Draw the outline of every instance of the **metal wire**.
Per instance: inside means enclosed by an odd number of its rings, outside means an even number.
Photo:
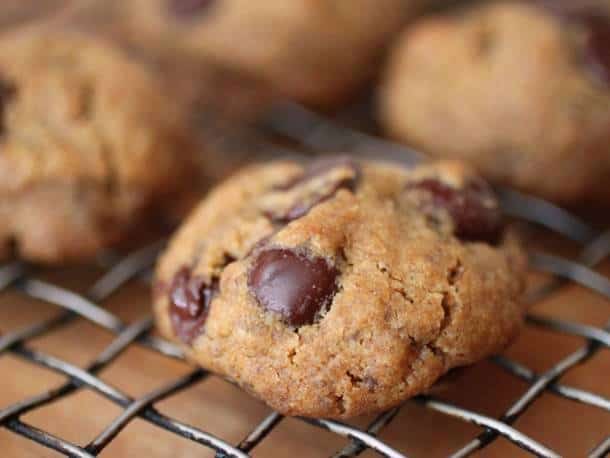
[[[133,345],[172,359],[184,359],[181,350],[174,345],[151,335],[152,319],[149,315],[128,324],[99,305],[132,282],[147,281],[152,266],[164,243],[158,242],[123,258],[106,257],[98,263],[107,271],[82,295],[60,285],[40,280],[28,265],[18,262],[0,266],[0,291],[9,289],[53,305],[60,312],[53,317],[0,336],[0,354],[9,353],[28,363],[65,377],[65,383],[53,389],[0,408],[0,427],[68,456],[90,457],[99,455],[130,422],[137,418],[216,452],[218,457],[247,457],[282,422],[283,416],[273,411],[257,425],[235,446],[205,431],[172,418],[160,412],[156,406],[159,402],[209,378],[207,371],[197,369],[136,399],[96,376]],[[490,360],[509,374],[526,382],[528,386],[501,417],[496,419],[431,396],[420,396],[408,401],[483,428],[478,436],[453,453],[453,457],[464,457],[486,447],[499,437],[503,437],[531,454],[550,458],[559,456],[551,444],[541,444],[511,425],[544,393],[594,407],[610,415],[610,398],[559,382],[572,369],[587,362],[599,350],[610,348],[610,322],[603,328],[532,314],[527,317],[527,325],[582,338],[585,345],[540,374],[504,356],[496,356]],[[595,266],[607,258],[610,252],[610,231],[601,234],[579,218],[547,202],[503,188],[500,192],[505,210],[515,218],[536,224],[581,245],[580,256],[574,260],[547,253],[532,253],[531,268],[551,275],[552,279],[528,298],[533,301],[549,297],[567,284],[577,284],[610,302],[610,280],[595,270]],[[423,155],[413,150],[348,129],[295,105],[281,106],[267,122],[265,127],[299,142],[305,148],[328,151],[346,150],[365,156],[371,153],[410,164],[422,160]],[[88,444],[76,444],[31,425],[22,419],[25,414],[50,403],[54,403],[79,390],[91,390],[119,406],[123,411]],[[115,336],[112,341],[87,367],[81,368],[28,346],[31,339],[70,325],[77,319],[84,319]],[[404,453],[381,441],[377,436],[399,414],[402,405],[381,414],[363,430],[337,421],[301,418],[297,420],[347,438],[346,445],[332,455],[337,458],[356,456],[369,449],[388,457],[404,457]],[[610,437],[600,437],[598,444],[582,454],[601,458],[610,452]]]

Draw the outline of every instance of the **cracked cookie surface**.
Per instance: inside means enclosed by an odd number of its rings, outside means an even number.
[[[135,39],[149,46],[171,47],[262,80],[284,96],[315,105],[331,105],[344,100],[370,78],[386,46],[403,24],[418,10],[422,0],[266,0],[253,2],[249,0],[133,0],[124,2],[125,22]]]
[[[610,109],[610,0],[531,0],[481,3],[424,18],[406,30],[392,53],[381,91],[381,118],[390,135],[435,156],[467,160],[490,180],[516,187],[563,204],[572,204],[585,201],[607,205],[610,197]]]
[[[76,34],[28,31],[4,36],[0,48],[0,254],[8,255],[12,249],[19,256],[35,261],[56,262],[86,258],[121,238],[137,224],[140,230],[149,216],[160,216],[163,209],[184,207],[191,198],[186,187],[194,178],[194,154],[186,128],[186,117],[151,72],[116,48],[101,41]]]
[[[156,320],[163,335],[182,344],[191,360],[230,379],[284,414],[342,418],[389,408],[430,387],[438,378],[453,367],[470,364],[504,348],[519,330],[524,311],[519,301],[526,262],[516,237],[504,227],[496,200],[486,184],[458,163],[437,163],[408,169],[394,163],[360,162],[340,156],[307,164],[285,161],[249,167],[216,188],[191,215],[173,239],[157,265],[154,300]]]

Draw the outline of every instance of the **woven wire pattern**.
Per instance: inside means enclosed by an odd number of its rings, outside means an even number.
[[[90,286],[85,294],[79,294],[61,285],[38,279],[32,267],[17,261],[0,266],[0,291],[11,290],[57,307],[59,314],[0,336],[0,355],[9,353],[31,364],[65,377],[65,384],[0,408],[0,427],[68,456],[91,457],[99,455],[131,421],[137,418],[216,452],[218,457],[247,457],[282,420],[283,416],[274,412],[252,427],[251,432],[237,444],[232,444],[204,430],[165,415],[154,406],[161,401],[206,380],[211,375],[203,369],[193,369],[187,374],[138,398],[132,397],[99,378],[96,374],[110,365],[132,345],[138,345],[167,358],[182,360],[183,356],[179,348],[152,335],[153,321],[150,315],[126,324],[103,307],[104,301],[131,282],[149,282],[154,262],[165,244],[158,242],[119,259],[103,260],[105,273]],[[559,457],[552,444],[541,444],[511,425],[543,394],[548,393],[600,409],[610,414],[610,399],[595,393],[560,383],[560,379],[572,369],[587,362],[595,353],[610,348],[610,321],[602,328],[530,314],[527,318],[527,325],[582,338],[583,346],[540,374],[504,356],[492,357],[492,362],[511,375],[527,382],[528,387],[498,419],[452,404],[433,395],[422,395],[407,401],[478,426],[482,432],[453,453],[452,457],[464,457],[486,447],[501,436],[531,454],[546,457]],[[581,245],[580,255],[575,260],[547,253],[531,253],[531,269],[553,275],[552,279],[541,286],[526,299],[532,303],[549,297],[569,283],[578,284],[610,302],[610,280],[595,270],[600,263],[610,257],[610,231],[598,232],[575,216],[544,201],[503,188],[500,192],[505,211],[515,218],[536,224]],[[387,158],[405,162],[421,160],[420,154],[407,148],[338,125],[294,105],[286,105],[271,116],[262,128],[298,141],[301,149],[315,151],[350,151],[357,155],[382,151]],[[123,411],[87,445],[76,444],[34,426],[22,419],[27,413],[60,400],[80,390],[91,390],[120,407]],[[79,317],[113,334],[114,340],[85,368],[30,347],[31,340],[70,325]],[[376,437],[399,414],[400,406],[377,416],[366,428],[360,429],[338,421],[302,418],[298,420],[344,437],[347,443],[334,457],[355,457],[368,449],[389,457],[407,456]],[[610,435],[602,439],[592,450],[582,450],[591,457],[602,457],[610,454]]]

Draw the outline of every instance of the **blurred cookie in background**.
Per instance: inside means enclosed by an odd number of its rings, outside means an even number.
[[[81,260],[122,239],[133,229],[143,231],[152,220],[184,214],[202,186],[195,144],[188,113],[152,70],[117,47],[102,40],[71,33],[26,30],[6,36],[0,42],[0,99],[1,113],[0,136],[0,246],[3,257],[12,253],[30,260],[49,262]]]
[[[423,0],[367,0],[297,1],[267,0],[254,2],[247,0],[131,0],[122,2],[122,17],[133,40],[147,46],[165,47],[205,59],[221,66],[263,81],[282,95],[315,106],[330,106],[346,99],[375,73],[386,46],[408,19],[418,10]]]
[[[148,45],[131,37],[120,19],[124,4],[121,0],[80,0],[70,3],[64,8],[37,20],[19,24],[21,33],[54,35],[67,33],[90,40],[99,41],[116,48],[126,58],[153,75],[163,94],[175,104],[180,106],[180,110],[189,118],[189,135],[196,140],[198,152],[204,163],[200,170],[205,186],[224,178],[253,157],[261,158],[267,154],[259,154],[256,145],[252,145],[249,124],[259,117],[273,102],[274,96],[267,86],[259,80],[218,65],[214,65],[169,47]]]
[[[492,180],[517,187],[564,204],[572,204],[585,201],[604,205],[610,202],[610,74],[610,0],[582,2],[554,1],[506,1],[477,4],[424,18],[404,32],[392,54],[383,82],[380,98],[380,118],[390,135],[435,156],[466,159]]]
[[[139,61],[143,61],[157,72],[165,81],[167,92],[171,92],[190,108],[216,123],[223,122],[244,122],[252,120],[268,107],[273,101],[271,92],[262,81],[221,65],[212,65],[186,50],[171,46],[170,40],[160,36],[158,40],[142,40],[126,23],[123,16],[131,3],[120,0],[81,0],[66,8],[60,18],[46,25],[54,29],[65,29],[96,37],[102,37],[109,42],[113,42],[127,51],[130,57]]]
[[[2,0],[0,3],[0,30],[26,23],[33,20],[39,20],[51,16],[60,12],[69,6],[71,0]]]

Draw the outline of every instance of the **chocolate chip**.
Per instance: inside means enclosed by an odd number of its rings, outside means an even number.
[[[360,173],[360,166],[348,156],[334,156],[313,161],[301,175],[285,184],[276,187],[275,190],[280,193],[272,197],[272,202],[265,214],[274,222],[284,224],[304,216],[315,206],[335,195],[339,189],[347,189],[354,192]],[[283,199],[288,195],[288,200]]]
[[[338,270],[321,257],[309,256],[289,249],[275,248],[262,251],[255,258],[249,276],[248,283],[252,292],[259,303],[264,309],[278,314],[284,322],[291,326],[299,326],[312,324],[329,305],[337,289],[337,282]]]
[[[167,4],[167,8],[170,13],[176,17],[182,19],[187,19],[191,16],[201,14],[214,3],[214,0],[168,0]]]
[[[471,180],[462,188],[456,188],[442,182],[437,179],[429,178],[408,185],[407,189],[425,190],[431,195],[431,203],[433,208],[444,208],[452,218],[454,225],[454,232],[457,237],[465,241],[481,241],[494,244],[500,240],[503,230],[503,218],[496,199],[490,187],[482,180]]]
[[[201,277],[193,276],[189,268],[184,267],[177,272],[173,279],[169,290],[170,302],[170,316],[173,327],[175,333],[184,343],[189,344],[201,333],[208,314],[210,303],[218,291],[218,280],[214,279],[210,284],[206,284]]]

